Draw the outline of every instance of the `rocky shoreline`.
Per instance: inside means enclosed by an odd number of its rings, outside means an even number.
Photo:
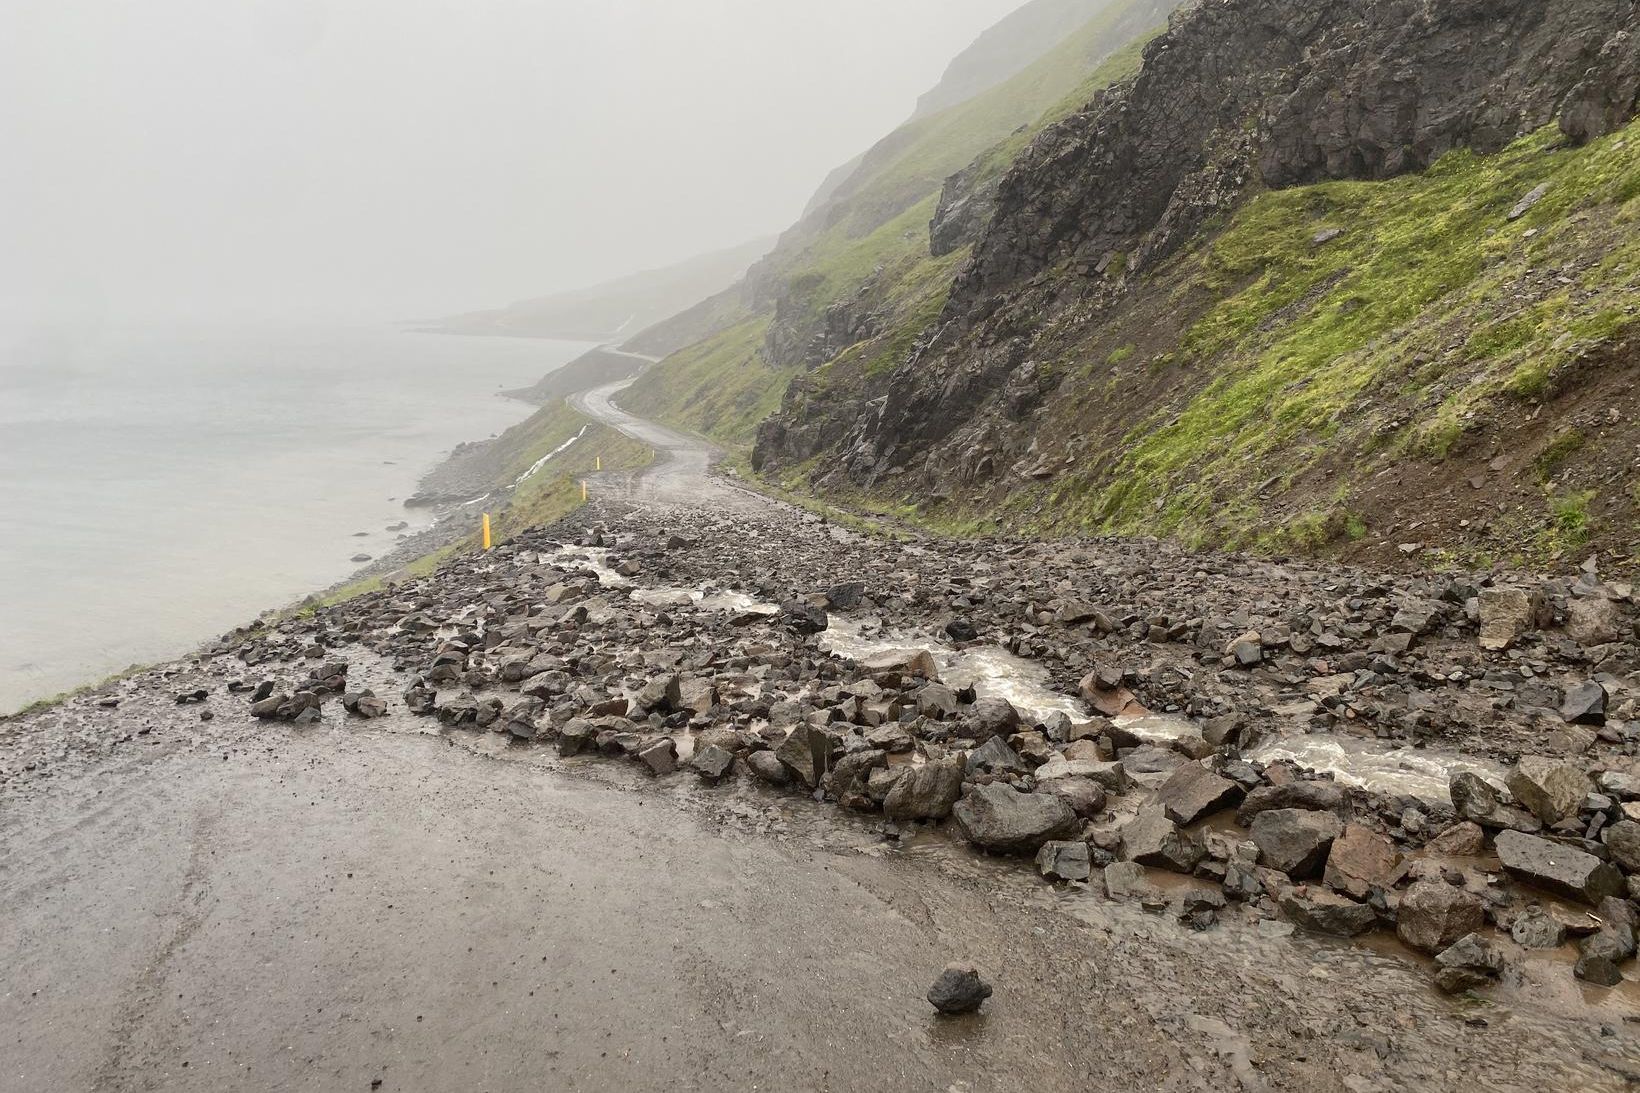
[[[1631,589],[1586,572],[1575,579],[1529,580],[1517,575],[1389,578],[1338,567],[1189,555],[1158,542],[988,545],[927,539],[902,544],[856,535],[780,505],[756,516],[603,503],[485,555],[454,560],[436,575],[276,626],[234,634],[214,651],[243,662],[253,717],[313,723],[332,696],[363,718],[399,702],[455,732],[498,732],[521,746],[629,758],[657,776],[718,782],[742,777],[881,817],[886,839],[909,838],[920,825],[946,825],[979,850],[1031,860],[1043,876],[1172,913],[1198,930],[1222,920],[1279,921],[1343,938],[1381,930],[1436,961],[1434,981],[1447,991],[1487,986],[1530,951],[1563,948],[1582,982],[1615,987],[1632,957],[1640,883],[1640,644]],[[350,646],[391,663],[394,692],[349,688]]]

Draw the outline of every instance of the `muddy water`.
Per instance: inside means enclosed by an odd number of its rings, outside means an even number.
[[[1278,738],[1255,747],[1246,757],[1260,763],[1289,761],[1304,769],[1331,774],[1338,782],[1385,794],[1409,796],[1441,804],[1450,804],[1449,783],[1457,773],[1472,773],[1501,788],[1503,784],[1504,769],[1489,761],[1457,754],[1400,747],[1353,736],[1313,734]]]

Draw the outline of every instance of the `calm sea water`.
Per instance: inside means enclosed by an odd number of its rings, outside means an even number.
[[[498,390],[525,385],[584,351],[581,344],[517,339],[457,337],[374,329],[210,329],[0,332],[0,713],[141,662],[176,656],[220,633],[349,575],[356,552],[382,556],[397,540],[386,528],[404,519],[419,527],[427,518],[401,506],[421,475],[458,442],[484,438],[526,417],[529,406],[497,396]]]

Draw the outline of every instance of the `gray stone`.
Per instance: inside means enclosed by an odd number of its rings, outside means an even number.
[[[804,723],[794,726],[784,741],[775,750],[776,757],[791,771],[795,778],[811,789],[817,788],[838,757],[841,750],[841,742],[832,732]]]
[[[1168,818],[1181,825],[1188,825],[1221,809],[1231,807],[1241,800],[1244,792],[1239,785],[1208,770],[1199,763],[1189,763],[1176,770],[1159,789],[1154,799],[1164,810]]]
[[[1613,861],[1623,869],[1631,873],[1640,873],[1640,823],[1626,819],[1606,829],[1603,835],[1603,840]]]
[[[1145,807],[1122,828],[1122,844],[1124,857],[1137,864],[1189,874],[1206,854],[1200,843],[1179,829],[1161,807],[1152,804]]]
[[[1519,914],[1510,925],[1510,934],[1513,940],[1524,948],[1535,950],[1547,950],[1557,948],[1565,942],[1566,932],[1564,925],[1538,908],[1532,907]]]
[[[575,717],[565,724],[560,731],[557,744],[560,755],[567,757],[578,755],[592,748],[599,730],[589,721]]]
[[[963,765],[960,759],[952,757],[910,767],[889,792],[883,803],[884,814],[893,821],[941,820],[949,816],[960,796],[964,777]]]
[[[775,757],[774,753],[766,750],[758,750],[747,755],[744,761],[751,773],[760,780],[771,785],[782,786],[789,784],[791,777],[789,770]]]
[[[1497,790],[1476,775],[1464,771],[1451,777],[1449,784],[1449,791],[1455,810],[1460,818],[1494,830],[1504,829],[1526,832],[1541,831],[1541,822],[1525,810],[1502,805]]]
[[[663,737],[642,748],[637,755],[653,775],[659,776],[671,773],[677,768],[677,750],[675,742],[669,737]]]
[[[1078,831],[1078,822],[1070,807],[1057,797],[1045,794],[1024,794],[1005,784],[994,783],[975,787],[953,806],[952,812],[960,829],[969,841],[986,850],[1009,853],[1034,853],[1047,841],[1067,838]]]
[[[1118,761],[1110,762],[1091,759],[1069,759],[1061,755],[1044,764],[1036,770],[1035,777],[1039,783],[1065,778],[1088,778],[1099,784],[1107,793],[1121,795],[1132,787],[1123,764]]]
[[[1606,718],[1607,695],[1603,686],[1597,681],[1588,681],[1571,686],[1567,689],[1560,711],[1562,718],[1571,724],[1604,725]]]
[[[1585,852],[1543,838],[1514,831],[1503,831],[1496,838],[1497,854],[1505,869],[1517,879],[1545,890],[1593,905],[1606,897],[1622,894],[1626,887],[1621,873],[1614,867]]]
[[[1249,793],[1237,811],[1237,822],[1248,827],[1260,813],[1267,811],[1297,809],[1331,812],[1341,816],[1347,811],[1347,800],[1342,788],[1332,782],[1318,781],[1295,781],[1280,785],[1261,786]]]
[[[1478,898],[1441,880],[1427,879],[1416,883],[1404,893],[1397,910],[1397,933],[1401,940],[1410,947],[1425,953],[1435,954],[1449,947],[1461,938],[1482,928],[1485,920],[1483,904]]]
[[[720,781],[730,773],[735,760],[734,753],[711,744],[703,748],[698,748],[690,758],[689,765],[703,780],[714,784]]]
[[[1300,927],[1315,932],[1336,936],[1353,937],[1372,929],[1376,924],[1378,918],[1372,908],[1322,888],[1310,886],[1300,886],[1285,889],[1278,895],[1277,902],[1284,912]]]
[[[1435,956],[1437,970],[1435,981],[1438,988],[1447,993],[1455,993],[1480,987],[1498,978],[1504,967],[1503,957],[1496,948],[1475,933],[1468,933]]]
[[[1036,863],[1040,873],[1046,878],[1070,881],[1088,880],[1092,871],[1091,858],[1088,845],[1081,841],[1053,841],[1044,844],[1037,854]]]
[[[1280,809],[1259,813],[1251,827],[1251,840],[1259,847],[1261,864],[1284,872],[1297,879],[1321,874],[1334,840],[1342,833],[1343,824],[1335,814],[1298,809]]]
[[[1161,894],[1160,889],[1149,880],[1146,868],[1134,861],[1112,863],[1101,870],[1107,897],[1113,900],[1145,900],[1159,898]]]
[[[1092,779],[1084,777],[1064,777],[1038,783],[1036,792],[1054,795],[1065,801],[1080,818],[1087,819],[1097,816],[1105,807],[1107,798],[1104,788]]]
[[[969,774],[982,773],[997,775],[1011,773],[1024,774],[1031,769],[1001,736],[993,736],[967,755],[966,768]]]
[[[927,993],[928,1000],[941,1014],[956,1015],[970,1013],[978,1009],[993,993],[991,986],[982,979],[974,965],[953,963],[946,966]]]
[[[1021,723],[1019,713],[1007,700],[997,697],[980,698],[961,721],[961,735],[980,741],[986,741],[998,736],[1005,737],[1017,730]]]

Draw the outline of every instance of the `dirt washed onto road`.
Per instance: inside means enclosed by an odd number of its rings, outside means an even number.
[[[196,657],[0,725],[0,940],[3,1085],[20,1089],[686,1089],[1173,1090],[1626,1089],[1640,1078],[1629,834],[1640,806],[1632,591],[1588,573],[1559,581],[1463,574],[1392,580],[1345,569],[1193,556],[1151,543],[1002,544],[870,539],[700,477],[711,452],[675,434],[647,432],[674,459],[635,482],[602,482],[598,502],[563,524],[354,602],[233,633]],[[972,961],[996,990],[977,1016],[936,1018],[923,993],[949,961]]]

